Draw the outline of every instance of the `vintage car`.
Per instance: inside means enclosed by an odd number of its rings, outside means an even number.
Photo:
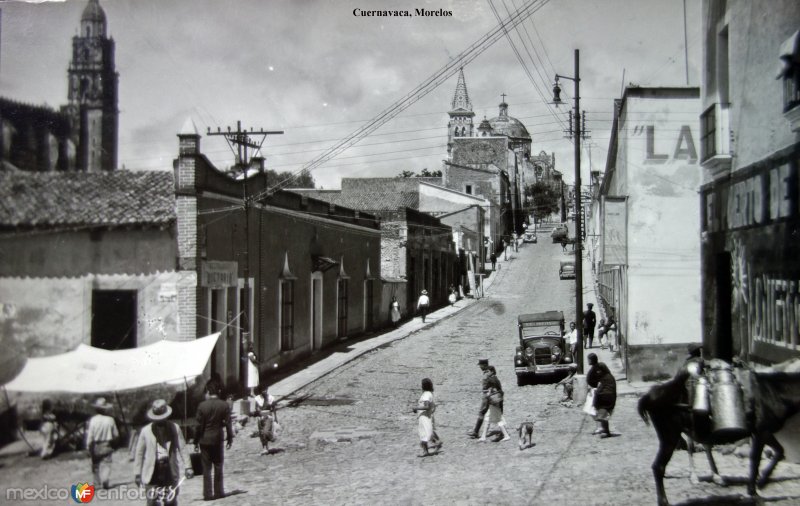
[[[549,311],[544,313],[523,314],[518,316],[519,347],[517,346],[514,362],[518,385],[523,385],[529,380],[544,377],[548,379],[555,380],[565,376],[575,368],[564,334],[564,317],[562,311]]]
[[[559,273],[559,277],[561,280],[566,279],[576,279],[576,271],[575,262],[572,258],[567,260],[562,260],[560,263]]]
[[[561,242],[562,239],[566,239],[568,236],[568,229],[566,224],[558,224],[553,230],[551,234],[553,244],[554,243]]]
[[[537,243],[537,236],[535,232],[531,231],[526,231],[523,236],[523,242],[528,243]]]

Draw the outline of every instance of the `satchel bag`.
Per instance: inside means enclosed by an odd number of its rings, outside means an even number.
[[[200,452],[191,452],[189,456],[190,458],[191,469],[195,475],[199,476],[203,475],[203,470],[201,454]]]
[[[590,389],[587,394],[586,401],[583,407],[583,412],[591,416],[596,416],[597,412],[594,406],[594,389]]]
[[[502,403],[503,399],[503,392],[499,390],[493,389],[489,393],[487,397],[489,404],[494,406],[498,406]]]

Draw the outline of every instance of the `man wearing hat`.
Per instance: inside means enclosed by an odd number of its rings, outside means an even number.
[[[477,439],[486,414],[489,408],[489,403],[486,394],[490,388],[490,382],[491,372],[489,368],[489,359],[478,359],[478,365],[482,372],[482,378],[481,383],[482,387],[482,401],[476,424],[473,430],[466,434],[473,439]]]
[[[417,309],[421,314],[422,321],[424,324],[430,302],[427,290],[423,289],[417,303]]]
[[[114,418],[108,415],[113,411],[113,406],[100,396],[92,405],[96,412],[94,416],[90,418],[86,431],[86,446],[91,458],[93,475],[95,484],[105,489],[109,489],[109,480],[111,468],[114,441],[119,437],[118,430]]]
[[[189,460],[185,455],[186,446],[178,425],[168,420],[173,410],[164,399],[157,399],[152,404],[146,415],[151,422],[142,429],[136,446],[134,468],[136,485],[146,485],[147,505],[163,504],[165,506],[177,506],[177,494],[182,475],[190,479],[193,475],[191,468],[186,465]]]
[[[592,348],[592,344],[596,325],[596,315],[592,308],[594,307],[592,303],[587,303],[587,310],[583,314],[583,326],[584,348]]]

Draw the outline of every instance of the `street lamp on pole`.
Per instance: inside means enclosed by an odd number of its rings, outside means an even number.
[[[581,161],[580,144],[583,133],[581,125],[580,108],[580,85],[579,62],[579,50],[575,49],[574,54],[574,77],[570,77],[556,74],[555,78],[553,103],[557,106],[562,103],[560,95],[561,90],[558,82],[559,78],[574,81],[574,114],[569,134],[573,140],[574,146],[575,186],[575,254],[576,286],[576,310],[575,315],[576,327],[578,332],[577,355],[575,359],[580,374],[584,374],[583,345],[583,326],[582,322],[583,306],[582,277],[582,232],[581,175]]]

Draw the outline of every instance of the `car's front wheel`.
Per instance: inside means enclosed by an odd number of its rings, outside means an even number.
[[[523,375],[519,375],[518,373],[517,378],[517,386],[524,386],[526,383],[526,377]]]

